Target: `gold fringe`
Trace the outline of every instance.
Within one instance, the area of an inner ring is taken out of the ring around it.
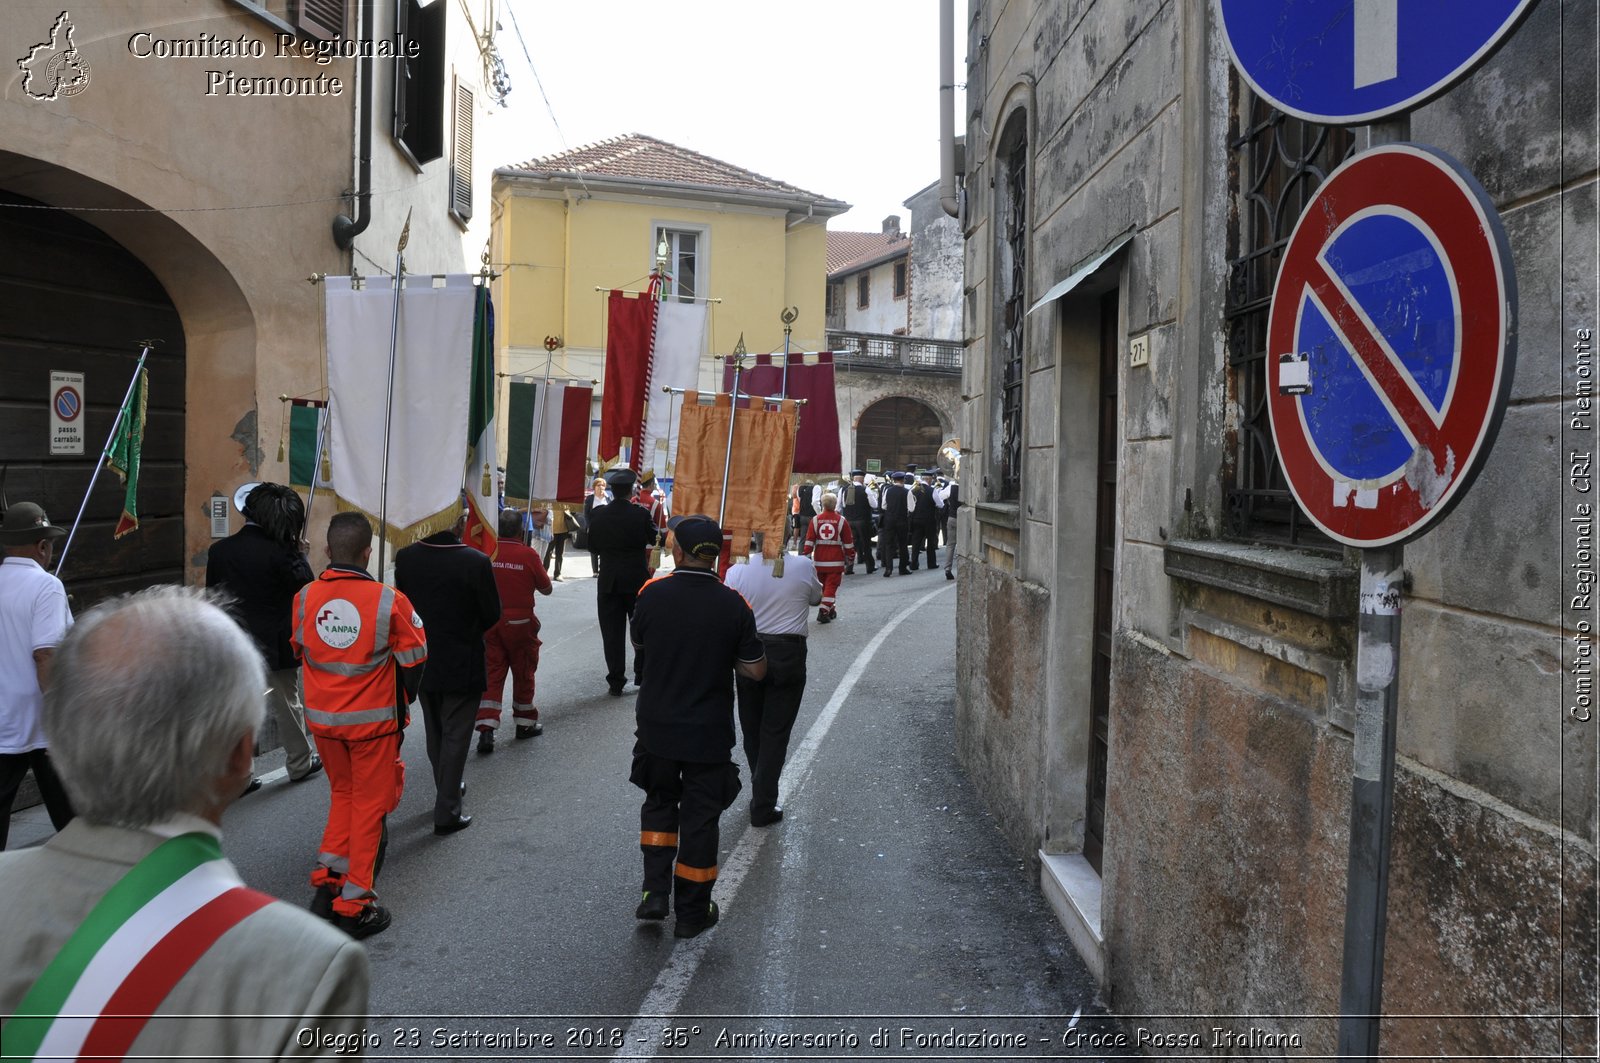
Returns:
[[[493,489],[490,468],[486,461],[483,467],[481,496],[490,497],[493,495]]]
[[[382,526],[388,530],[384,537],[392,549],[396,551],[421,539],[453,527],[462,510],[459,502],[454,502],[448,507],[407,526],[389,524],[380,526],[380,522],[376,514],[335,494],[336,509],[343,512],[359,512],[368,518],[377,533]]]

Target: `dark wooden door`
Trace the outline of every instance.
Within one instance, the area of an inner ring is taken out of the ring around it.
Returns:
[[[1100,299],[1098,442],[1093,637],[1091,680],[1091,726],[1084,854],[1097,873],[1102,871],[1108,774],[1109,701],[1115,594],[1114,568],[1117,531],[1118,389],[1117,294],[1114,290]]]
[[[904,468],[910,463],[931,467],[936,464],[938,448],[943,441],[938,416],[925,403],[906,397],[893,397],[876,402],[864,412],[858,423],[856,437],[856,467],[864,467],[868,459],[880,459],[884,472]]]
[[[0,471],[8,501],[41,503],[53,522],[69,526],[76,514],[137,364],[140,339],[164,339],[149,360],[147,423],[136,504],[140,527],[117,541],[112,536],[126,493],[115,473],[102,471],[61,575],[78,611],[107,596],[153,584],[183,581],[185,350],[181,320],[161,284],[137,258],[90,223],[0,190],[0,328]],[[49,442],[52,370],[84,372],[85,453],[81,456],[51,456]]]

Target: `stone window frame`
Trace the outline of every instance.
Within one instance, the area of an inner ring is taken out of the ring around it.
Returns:
[[[856,309],[865,309],[870,307],[871,301],[871,293],[870,272],[864,271],[856,276]]]
[[[1355,138],[1349,129],[1320,125],[1285,115],[1256,94],[1230,69],[1230,124],[1227,137],[1229,217],[1223,321],[1227,354],[1227,391],[1234,414],[1225,447],[1226,534],[1235,539],[1335,552],[1340,548],[1311,522],[1293,498],[1277,460],[1268,417],[1266,389],[1266,335],[1272,292],[1284,248],[1305,205],[1330,172],[1355,150]]]
[[[986,500],[1020,504],[1026,453],[1024,437],[1027,331],[1027,282],[1029,261],[1031,168],[1033,142],[1030,111],[1021,102],[1006,112],[994,150],[993,268],[990,273],[994,287],[992,337],[989,361],[994,397],[992,404],[993,484]]]

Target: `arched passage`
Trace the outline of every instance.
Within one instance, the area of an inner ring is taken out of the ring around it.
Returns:
[[[102,471],[61,573],[80,609],[110,594],[184,578],[184,467],[186,350],[181,319],[163,286],[139,259],[92,224],[0,188],[0,243],[9,251],[0,261],[0,410],[0,445],[9,500],[39,502],[56,524],[69,524],[77,513],[138,362],[137,339],[159,337],[163,341],[147,360],[149,386],[137,497],[138,529],[118,540],[112,537],[126,494],[116,475]],[[83,427],[77,453],[53,453],[50,415],[53,372],[82,373],[83,410],[72,419]]]
[[[940,420],[936,412],[922,401],[897,395],[880,400],[864,410],[856,426],[856,467],[865,467],[866,462],[876,459],[881,461],[883,470],[904,469],[908,463],[933,466],[942,437]]]
[[[139,529],[116,541],[109,537],[124,495],[116,476],[102,472],[63,576],[80,610],[107,595],[161,582],[197,582],[204,570],[209,523],[202,516],[212,493],[228,494],[260,465],[255,406],[257,337],[254,315],[235,278],[213,250],[171,216],[96,178],[35,157],[0,150],[0,245],[12,251],[15,239],[27,239],[34,252],[9,254],[0,274],[0,432],[21,432],[22,441],[0,440],[0,463],[10,467],[5,487],[9,500],[40,500],[54,521],[72,521],[137,360],[139,339],[162,339],[151,360],[149,421],[139,486]],[[46,436],[50,370],[83,370],[89,421],[84,456],[54,465]]]

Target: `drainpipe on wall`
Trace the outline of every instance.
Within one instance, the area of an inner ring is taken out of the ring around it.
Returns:
[[[360,10],[360,36],[362,43],[362,57],[358,62],[357,78],[360,83],[360,132],[356,197],[357,207],[355,220],[341,213],[332,221],[332,236],[340,250],[349,250],[357,236],[367,229],[371,221],[371,187],[373,68],[373,0],[363,0]]]
[[[940,180],[939,191],[941,208],[951,217],[959,217],[959,206],[956,198],[954,124],[954,0],[940,0],[939,45],[940,50],[939,63]]]

